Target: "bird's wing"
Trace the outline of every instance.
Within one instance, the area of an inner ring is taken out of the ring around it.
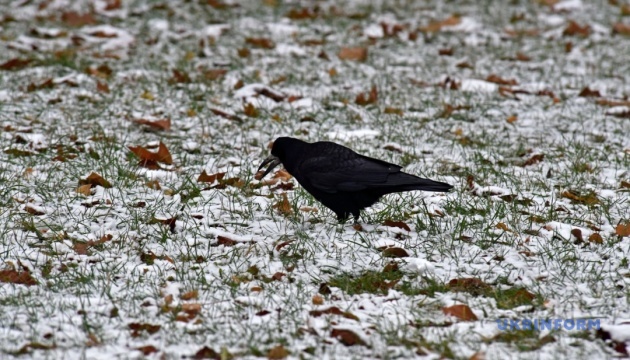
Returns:
[[[311,157],[305,160],[300,166],[300,172],[303,178],[313,186],[319,190],[329,193],[335,193],[339,191],[345,191],[350,192],[359,191],[385,184],[387,183],[389,175],[400,171],[401,167],[381,160],[371,158],[356,154],[352,154],[355,156],[347,157],[342,156],[337,158],[326,156]]]

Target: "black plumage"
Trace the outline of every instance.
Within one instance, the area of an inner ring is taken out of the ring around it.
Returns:
[[[316,199],[329,208],[337,215],[339,221],[345,221],[351,214],[357,222],[361,210],[374,204],[382,196],[391,193],[415,190],[443,192],[449,191],[453,187],[446,183],[421,178],[400,171],[403,167],[388,162],[361,155],[344,146],[328,141],[308,143],[298,139],[287,137],[280,137],[274,142],[270,156],[265,159],[258,170],[269,164],[267,170],[258,179],[264,178],[273,168],[282,163],[286,170]]]

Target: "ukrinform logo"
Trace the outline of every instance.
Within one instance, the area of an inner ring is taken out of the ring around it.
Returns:
[[[502,331],[515,330],[534,330],[538,331],[551,330],[559,330],[563,329],[568,331],[577,330],[600,330],[600,319],[565,319],[557,318],[555,319],[498,319],[496,320],[498,328]]]

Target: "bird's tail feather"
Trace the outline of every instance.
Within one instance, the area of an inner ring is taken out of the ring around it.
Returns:
[[[400,172],[394,175],[390,175],[385,186],[387,189],[391,189],[393,192],[417,190],[439,192],[448,192],[453,186],[446,183],[423,178],[417,177],[416,176]]]

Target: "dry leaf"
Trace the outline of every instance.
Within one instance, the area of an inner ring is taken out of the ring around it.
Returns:
[[[575,228],[570,231],[571,235],[575,237],[578,244],[581,243],[583,243],[584,240],[583,239],[582,231],[579,229]]]
[[[506,86],[512,86],[519,85],[517,81],[513,79],[505,79],[495,74],[490,74],[486,79],[486,81]]]
[[[198,299],[198,291],[196,290],[192,290],[181,295],[180,298],[183,300],[187,300]]]
[[[140,165],[144,166],[148,164],[160,162],[170,165],[172,164],[172,157],[169,151],[165,145],[161,141],[159,144],[158,151],[154,153],[141,146],[134,147],[132,146],[127,146],[134,154],[140,158]]]
[[[359,105],[364,106],[370,104],[376,103],[378,99],[378,93],[377,89],[375,85],[373,85],[369,93],[362,93],[358,94],[355,100],[355,103]]]
[[[590,27],[587,25],[582,26],[570,19],[569,23],[563,32],[563,36],[578,36],[585,37],[589,35],[591,31]]]
[[[29,59],[23,59],[16,58],[9,60],[0,65],[0,70],[11,71],[15,71],[20,70],[24,68],[30,64],[33,60]]]
[[[518,119],[518,116],[516,115],[513,115],[509,116],[506,120],[507,122],[511,124],[515,123]]]
[[[221,172],[210,175],[207,174],[205,170],[204,169],[197,179],[197,182],[212,183],[216,182],[214,181],[219,181],[223,179],[226,173],[225,172]]]
[[[589,237],[588,239],[589,241],[590,242],[598,244],[602,244],[603,243],[603,239],[601,235],[598,233],[592,233]]]
[[[291,205],[288,200],[287,196],[285,193],[281,193],[282,199],[272,206],[273,208],[277,209],[279,213],[285,216],[289,216],[293,214],[293,210]]]
[[[80,179],[79,182],[79,186],[89,184],[93,186],[100,186],[104,188],[111,188],[112,186],[110,182],[106,180],[100,175],[97,173],[93,172],[85,179]]]
[[[165,119],[157,120],[153,121],[145,119],[135,119],[134,122],[138,124],[144,125],[148,125],[148,126],[158,130],[170,130],[171,126],[171,120],[169,119]]]
[[[79,27],[87,25],[92,25],[96,24],[96,20],[92,14],[90,13],[79,14],[79,13],[72,11],[70,12],[66,12],[62,14],[61,19],[66,25],[73,27]]]
[[[255,47],[267,49],[272,49],[275,47],[275,43],[271,40],[267,38],[246,38],[246,43],[251,45]]]
[[[630,24],[619,23],[615,23],[613,26],[613,34],[619,34],[623,35],[630,36]]]
[[[28,286],[37,285],[37,281],[31,276],[29,271],[25,271],[19,272],[14,269],[6,269],[4,270],[0,270],[0,282],[5,283],[22,284]]]
[[[323,305],[324,303],[324,298],[320,295],[314,295],[312,298],[312,304],[315,305]]]
[[[587,205],[594,205],[600,202],[595,193],[591,191],[585,195],[581,195],[574,191],[570,190],[567,190],[561,193],[561,197],[569,199],[573,202],[580,203]]]
[[[240,122],[242,122],[242,119],[235,115],[231,114],[229,114],[221,110],[214,108],[209,108],[210,111],[214,114],[218,116],[220,116],[229,120]]]
[[[520,165],[523,167],[524,167],[536,164],[537,163],[543,161],[544,157],[544,154],[536,154],[530,157],[530,158]]]
[[[409,255],[405,249],[398,247],[391,247],[383,250],[382,253],[383,257],[397,258],[408,257],[409,257]]]
[[[317,13],[319,8],[315,7],[316,8],[310,8],[292,9],[287,12],[285,16],[293,20],[298,20],[313,19],[317,18],[318,14]]]
[[[368,54],[367,48],[363,47],[342,47],[338,53],[338,57],[342,60],[357,61],[362,62],[366,61]]]
[[[169,81],[171,84],[180,83],[189,83],[192,81],[191,80],[190,76],[186,73],[177,69],[173,69],[172,74],[173,75]]]
[[[271,360],[276,360],[283,359],[290,355],[289,351],[285,349],[283,345],[277,345],[268,351],[267,358]]]
[[[244,114],[249,117],[256,118],[259,116],[259,112],[258,111],[253,104],[249,103],[245,103],[247,104],[244,104],[243,109]]]
[[[233,246],[237,244],[238,243],[237,241],[224,236],[218,235],[217,238],[218,241],[218,245],[231,246]]]
[[[84,195],[87,196],[91,195],[91,190],[92,184],[86,183],[88,184],[80,185],[76,190],[76,192]]]
[[[122,6],[122,0],[105,0],[106,6],[105,4],[104,10],[106,11],[110,11],[120,9]]]
[[[403,110],[398,108],[388,107],[387,106],[384,110],[384,113],[387,114],[393,114],[401,116],[403,115]]]
[[[411,231],[410,227],[405,223],[401,221],[394,221],[390,219],[388,219],[383,222],[383,224],[384,226],[401,228],[409,232]]]
[[[493,289],[490,285],[477,278],[459,278],[450,280],[448,284],[449,289],[455,292],[464,292],[469,293],[476,296],[484,294]]]
[[[362,345],[366,345],[365,343],[357,334],[350,330],[344,329],[339,329],[333,328],[331,331],[331,337],[337,338],[341,343],[347,346]]]
[[[151,345],[148,345],[144,346],[135,348],[144,354],[143,355],[147,356],[153,353],[155,353],[159,351],[157,348]]]
[[[601,97],[601,95],[599,91],[597,90],[592,90],[587,86],[588,87],[584,87],[578,95],[580,97]]]
[[[495,227],[498,229],[502,230],[506,232],[513,232],[505,223],[501,222],[499,222]]]
[[[457,25],[461,23],[461,18],[455,15],[440,21],[435,21],[431,22],[427,25],[419,28],[421,32],[429,33],[441,31],[443,27],[453,26]]]
[[[135,338],[140,336],[141,332],[145,331],[150,334],[154,334],[158,332],[161,328],[161,326],[159,325],[154,325],[146,323],[129,323],[128,328],[133,331],[132,332],[131,336]]]
[[[193,359],[198,360],[204,359],[221,360],[222,358],[221,354],[218,353],[212,349],[206,346],[204,346],[204,347],[197,351],[193,357]],[[209,1],[213,1],[215,0],[211,0]]]
[[[597,101],[596,99],[596,104],[603,106],[615,107],[620,106],[625,106],[630,107],[630,101],[624,100],[614,100],[602,99],[598,99]]]
[[[442,312],[446,315],[453,316],[461,320],[466,321],[477,321],[478,319],[476,315],[472,311],[469,306],[462,304],[458,304],[448,307],[442,308]]]
[[[104,93],[106,94],[110,93],[109,85],[107,83],[99,81],[97,81],[96,87],[98,92]]]
[[[286,246],[294,242],[296,240],[290,240],[282,242],[275,247],[276,251],[279,251]]]
[[[621,237],[625,237],[630,236],[630,222],[625,222],[627,223],[620,223],[616,226],[615,231],[616,235],[620,236]]]

